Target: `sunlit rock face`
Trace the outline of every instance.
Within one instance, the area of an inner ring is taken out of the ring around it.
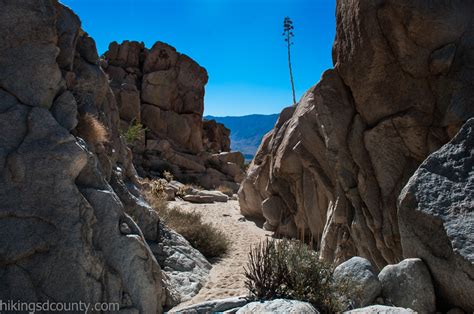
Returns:
[[[171,172],[179,181],[198,184],[208,189],[225,186],[237,192],[238,184],[243,176],[242,165],[223,161],[219,154],[230,151],[230,131],[223,125],[214,121],[203,121],[205,84],[209,81],[207,71],[188,56],[177,52],[175,48],[162,42],[157,42],[150,48],[146,48],[143,43],[132,41],[125,41],[120,44],[114,42],[109,45],[109,50],[104,54],[101,65],[111,81],[111,86],[117,99],[120,116],[120,127],[124,133],[139,122],[143,127],[130,142],[134,155],[134,163],[141,176],[154,177],[162,176],[164,170]]]
[[[130,152],[118,132],[119,112],[105,73],[101,69],[94,41],[80,28],[80,20],[70,9],[53,0],[23,1],[8,0],[0,2],[0,128],[2,135],[0,139],[0,282],[0,299],[28,302],[53,302],[114,303],[114,310],[150,313],[161,312],[164,295],[160,268],[143,237],[157,238],[158,218],[149,208],[138,203],[127,188],[119,189],[126,183],[132,185],[137,179]],[[134,211],[140,223],[147,221],[150,228],[142,231],[127,213]]]
[[[402,255],[396,200],[401,190],[415,170],[427,156],[452,138],[466,120],[474,115],[474,3],[466,1],[443,2],[409,1],[341,1],[337,2],[336,14],[337,30],[333,50],[334,69],[326,71],[318,84],[308,90],[295,108],[284,109],[276,126],[264,139],[255,158],[250,166],[239,192],[242,213],[266,218],[266,227],[282,234],[313,239],[324,260],[338,264],[355,255],[368,258],[378,270],[387,264],[401,261]]]

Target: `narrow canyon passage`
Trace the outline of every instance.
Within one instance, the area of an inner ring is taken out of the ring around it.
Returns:
[[[233,200],[225,203],[201,204],[196,204],[180,201],[170,202],[170,207],[177,206],[182,210],[188,212],[197,212],[202,214],[203,221],[207,223],[211,223],[219,230],[224,231],[231,243],[230,250],[226,256],[213,264],[208,281],[196,296],[186,302],[180,304],[173,310],[210,300],[246,295],[247,291],[244,285],[245,278],[243,274],[243,268],[247,262],[247,256],[250,246],[264,240],[267,236],[271,236],[272,232],[266,231],[256,225],[255,222],[247,220],[241,215],[238,202]]]

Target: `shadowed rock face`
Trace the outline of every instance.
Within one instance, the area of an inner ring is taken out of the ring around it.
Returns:
[[[403,254],[407,257],[418,257],[422,259],[431,271],[439,303],[449,309],[448,305],[460,307],[468,313],[474,312],[474,119],[470,119],[452,140],[427,158],[416,171],[400,194],[398,213]]]
[[[243,214],[266,217],[268,227],[289,235],[312,236],[324,260],[338,264],[355,255],[366,257],[379,269],[389,263],[400,262],[402,255],[396,205],[397,196],[417,167],[428,155],[450,139],[467,119],[474,115],[473,91],[474,73],[474,3],[466,1],[439,2],[413,1],[337,1],[337,31],[333,49],[334,69],[323,74],[321,81],[304,95],[296,108],[288,108],[283,111],[275,128],[264,139],[248,171],[239,193]]]
[[[105,74],[98,65],[98,58],[94,41],[80,29],[80,20],[71,10],[52,0],[26,1],[9,0],[0,2],[0,91],[0,220],[0,299],[30,302],[100,302],[117,303],[122,310],[150,313],[161,312],[164,295],[160,268],[143,237],[158,239],[158,217],[146,206],[139,204],[126,187],[124,181],[132,185],[135,180],[135,171],[131,162],[131,154],[118,133],[119,113]],[[126,212],[133,213],[138,223],[148,227],[142,231]]]

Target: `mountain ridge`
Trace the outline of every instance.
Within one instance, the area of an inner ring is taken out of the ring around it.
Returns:
[[[249,114],[251,115],[235,116],[216,116],[208,115],[204,116],[204,119],[209,120],[215,120],[219,123],[221,123],[231,130],[230,139],[231,137],[231,149],[235,151],[239,151],[243,153],[246,159],[252,159],[256,152],[264,135],[270,131],[274,126],[278,118],[278,114]]]

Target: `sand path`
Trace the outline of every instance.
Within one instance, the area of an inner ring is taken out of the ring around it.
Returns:
[[[180,304],[174,309],[176,309],[210,300],[225,298],[235,296],[239,296],[248,294],[244,284],[243,266],[247,264],[247,256],[250,246],[257,243],[271,235],[271,232],[261,229],[253,222],[245,219],[240,213],[238,201],[229,201],[226,203],[202,204],[194,204],[182,201],[170,202],[171,206],[176,205],[185,211],[193,211],[202,213],[203,221],[214,224],[220,230],[226,233],[232,243],[228,255],[213,264],[208,281],[198,294],[188,301]]]

